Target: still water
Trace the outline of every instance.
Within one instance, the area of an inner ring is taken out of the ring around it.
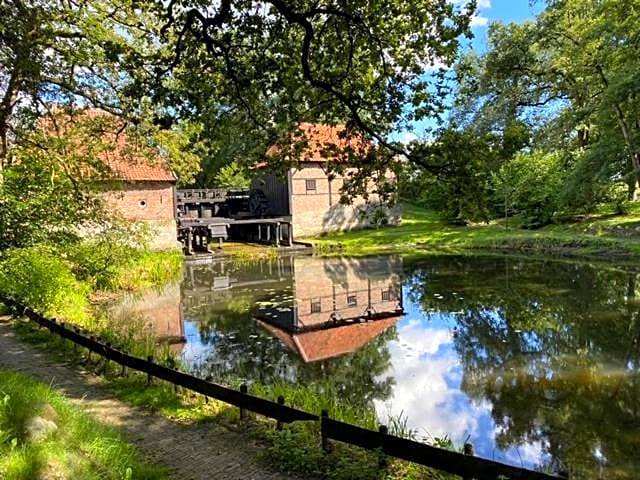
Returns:
[[[291,383],[322,395],[332,391],[343,402],[364,410],[374,410],[381,422],[401,417],[420,439],[449,438],[457,445],[470,440],[478,455],[529,468],[568,469],[574,478],[640,478],[640,271],[611,265],[524,260],[504,257],[447,257],[403,258],[395,256],[325,258],[294,256],[244,265],[221,259],[203,264],[186,263],[182,283],[139,298],[127,307],[141,312],[159,337],[167,339],[192,373],[220,382]]]

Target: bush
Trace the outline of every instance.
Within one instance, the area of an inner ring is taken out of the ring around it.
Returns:
[[[494,178],[495,197],[499,205],[506,205],[507,212],[521,214],[523,226],[530,228],[540,227],[551,222],[560,207],[560,193],[567,177],[560,154],[535,151],[528,153],[517,153],[512,160],[502,166]]]
[[[12,296],[17,300],[37,310],[46,315],[77,323],[85,323],[89,314],[88,296],[90,290],[87,284],[76,279],[69,264],[57,257],[49,247],[36,246],[22,249],[12,249],[5,251],[0,259],[0,290],[3,294]]]
[[[92,240],[88,240],[66,247],[64,255],[70,260],[74,274],[81,280],[90,283],[94,289],[107,290],[116,288],[123,269],[132,264],[143,255],[141,251],[121,241],[117,235],[112,233],[108,233],[98,236]]]

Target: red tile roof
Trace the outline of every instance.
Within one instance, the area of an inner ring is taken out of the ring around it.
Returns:
[[[348,149],[352,150],[354,154],[364,156],[372,148],[372,144],[358,134],[348,132],[344,125],[339,125],[334,126],[325,124],[315,123],[303,123],[299,124],[300,135],[294,134],[292,142],[295,143],[306,140],[307,144],[299,155],[298,162],[324,162],[337,159],[334,157],[326,157],[331,154],[330,150],[334,149],[339,153]],[[273,155],[277,154],[279,150],[279,146],[273,146],[267,151],[267,155]]]
[[[103,110],[97,109],[87,109],[77,114],[78,117],[87,117],[93,119],[104,117],[115,121],[102,134],[102,140],[109,148],[97,155],[98,159],[103,162],[109,171],[104,175],[110,179],[134,182],[140,181],[163,182],[176,182],[177,178],[168,165],[167,159],[163,157],[147,145],[143,145],[126,134],[123,128],[124,124],[113,115]],[[74,121],[68,117],[66,121]]]
[[[310,331],[299,333],[292,333],[259,320],[256,322],[282,341],[286,346],[300,355],[306,363],[335,357],[358,350],[391,327],[403,316],[399,315],[363,323],[354,323],[331,328]]]

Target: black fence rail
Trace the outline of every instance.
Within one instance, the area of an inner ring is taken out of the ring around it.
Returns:
[[[543,480],[563,478],[567,475],[555,475],[523,469],[487,459],[467,455],[390,435],[383,431],[377,432],[334,420],[322,414],[321,419],[321,430],[323,436],[371,450],[379,449],[384,454],[421,464],[469,479],[476,479]]]
[[[242,416],[245,409],[278,421],[278,429],[284,423],[299,421],[320,421],[323,449],[330,450],[329,439],[335,440],[370,450],[376,450],[384,454],[423,465],[471,480],[547,480],[568,479],[567,473],[553,474],[535,471],[428,445],[388,434],[383,425],[378,432],[330,419],[325,411],[320,416],[286,406],[282,396],[275,402],[248,394],[244,384],[239,391],[225,387],[155,363],[151,357],[144,359],[130,355],[77,328],[72,328],[53,319],[49,319],[9,297],[0,295],[0,301],[51,332],[124,367],[132,369],[211,398],[239,407]]]

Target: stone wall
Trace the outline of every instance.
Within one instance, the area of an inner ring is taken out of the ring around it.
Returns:
[[[361,197],[354,198],[351,205],[340,205],[340,190],[343,184],[343,179],[339,176],[330,181],[327,175],[318,162],[291,172],[293,233],[295,238],[310,236],[337,231],[371,227],[375,225],[376,210],[381,210],[390,224],[398,224],[401,212],[397,209],[390,209],[379,202],[377,196],[373,195],[367,200]]]

